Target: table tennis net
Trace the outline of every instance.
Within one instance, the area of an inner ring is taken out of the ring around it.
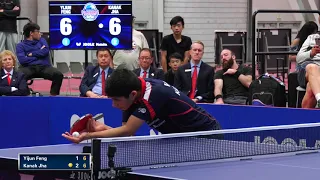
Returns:
[[[320,123],[308,124],[264,127],[226,130],[199,132],[172,134],[149,136],[106,139],[101,139],[101,169],[108,168],[108,146],[113,145],[117,147],[114,160],[116,167],[128,167],[155,166],[165,164],[195,162],[233,158],[238,158],[261,155],[268,155],[285,153],[298,152],[320,148],[320,136],[319,129]]]

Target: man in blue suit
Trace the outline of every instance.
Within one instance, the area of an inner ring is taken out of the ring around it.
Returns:
[[[14,67],[16,63],[16,59],[14,54],[10,51],[6,50],[0,54],[0,67],[1,71],[0,86],[0,96],[26,96],[30,94],[29,88],[28,88],[24,74],[20,72],[14,70]]]
[[[111,60],[112,62],[112,57],[111,53],[109,49],[103,49],[98,49],[96,53],[97,61],[98,59],[98,65],[96,66],[88,66],[83,77],[79,88],[80,90],[80,96],[85,97],[97,98],[106,97],[105,91],[106,79],[109,77],[113,70],[110,66]]]

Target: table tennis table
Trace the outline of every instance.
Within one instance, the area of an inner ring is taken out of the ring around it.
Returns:
[[[276,180],[291,179],[289,180],[311,179],[315,179],[319,177],[320,167],[320,147],[315,147],[277,144],[263,143],[257,143],[252,140],[252,136],[262,132],[263,127],[254,131],[250,128],[235,130],[221,130],[213,132],[201,132],[132,137],[97,139],[93,139],[91,143],[79,144],[67,144],[47,146],[26,147],[6,149],[0,149],[0,170],[6,169],[18,171],[17,157],[19,153],[59,153],[63,154],[70,153],[88,153],[88,147],[92,156],[92,171],[84,173],[93,173],[89,178],[102,179],[108,179],[107,173],[110,172],[108,152],[110,145],[117,148],[113,158],[117,172],[121,171],[124,168],[130,169],[121,179],[134,179],[145,180],[143,179],[165,180],[174,179],[185,180],[202,179],[200,180],[213,179],[235,180],[233,179],[260,180],[271,179]],[[283,130],[292,136],[302,137],[306,135],[310,132],[315,135],[320,141],[320,135],[319,131],[320,123],[317,128],[302,128],[307,131],[297,131],[297,129],[283,129],[265,130],[269,136],[272,131],[279,135]],[[76,176],[70,178],[73,172],[64,171],[62,172],[51,172],[37,171],[32,174],[42,173],[48,176],[61,179],[82,179]],[[210,135],[213,133],[223,133],[224,139],[217,139]],[[25,174],[30,174],[30,171],[19,172]]]
[[[317,151],[302,151],[298,153],[290,153],[286,155],[276,156],[278,155],[270,156],[260,156],[249,158],[249,157],[242,159],[231,159],[225,162],[221,161],[210,162],[199,164],[187,164],[180,166],[176,166],[170,167],[168,164],[166,168],[142,169],[133,170],[133,172],[128,173],[128,179],[132,178],[149,179],[167,179],[186,180],[201,179],[203,180],[215,178],[219,179],[230,180],[237,178],[249,180],[265,180],[270,179],[277,180],[288,179],[292,180],[299,179],[314,179],[319,177],[320,167],[320,153]],[[13,169],[17,169],[18,165],[12,162],[17,160],[19,153],[82,153],[84,145],[78,145],[68,144],[64,145],[43,146],[23,148],[1,149],[0,151],[1,161],[6,160],[6,168],[9,168],[8,164],[12,164],[10,168]],[[70,177],[71,172],[63,172],[61,173],[53,172],[52,175],[47,174],[48,176],[62,179],[66,179]],[[26,174],[31,174],[28,172],[23,172]],[[76,175],[73,179],[77,179]]]
[[[153,169],[138,170],[132,173],[133,178],[135,174],[138,177],[145,176],[143,177],[153,176],[165,179],[194,180],[199,180],[197,179],[206,180],[218,179],[229,180],[239,179],[252,180],[281,180],[288,179],[292,180],[311,179],[315,179],[319,177],[320,167],[320,153],[307,153],[309,154],[294,155],[296,154],[280,157],[270,157],[266,158],[256,157],[258,159],[228,161],[228,162],[207,163],[199,165],[193,165],[177,167]]]

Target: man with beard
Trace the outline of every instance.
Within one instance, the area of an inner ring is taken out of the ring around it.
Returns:
[[[192,43],[190,52],[191,58],[190,62],[179,67],[175,74],[174,85],[178,90],[184,93],[190,97],[194,102],[205,103],[213,103],[214,101],[213,93],[214,87],[213,79],[214,75],[214,71],[213,67],[202,61],[202,59],[204,52],[204,44],[200,41]]]
[[[223,69],[216,72],[214,79],[214,84],[215,86],[214,93],[216,101],[215,104],[238,104],[245,105],[247,101],[249,87],[252,81],[252,69],[249,67],[237,64],[235,53],[228,49],[224,49],[221,53],[221,57]]]

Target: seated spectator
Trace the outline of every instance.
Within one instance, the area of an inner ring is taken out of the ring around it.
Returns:
[[[174,86],[174,82],[175,74],[180,66],[181,66],[182,60],[183,57],[178,53],[174,53],[168,58],[170,59],[169,64],[170,68],[165,74],[165,81],[169,84],[173,86]]]
[[[0,55],[0,67],[1,71],[0,88],[0,96],[4,95],[7,96],[26,96],[30,94],[30,93],[24,74],[15,70],[14,67],[16,64],[16,58],[12,51],[4,50]]]
[[[47,43],[45,39],[41,37],[40,28],[38,24],[32,23],[27,23],[23,29],[23,33],[26,39],[21,42],[17,44],[17,56],[19,61],[21,65],[20,69],[25,75],[26,80],[29,80],[33,78],[42,78],[53,81],[52,82],[50,93],[52,96],[59,95],[64,75],[56,68],[52,67],[49,56],[49,48]]]
[[[320,104],[320,78],[319,80],[320,74],[320,39],[317,40],[320,36],[319,34],[313,34],[309,35],[305,42],[304,42],[297,55],[296,60],[297,60],[298,80],[299,86],[306,88],[306,92],[304,97],[302,101],[302,108],[313,108],[317,105],[319,108]]]
[[[153,61],[152,51],[151,50],[147,48],[143,48],[140,52],[139,57],[139,62],[140,68],[138,68],[132,71],[137,75],[143,78],[150,78],[164,80],[164,72],[160,69],[153,68],[151,65],[152,65]]]
[[[308,23],[307,21],[299,31],[297,35],[293,41],[290,47],[290,50],[293,51],[299,51],[307,37],[312,34],[317,33],[318,29],[318,25],[314,22],[313,21],[309,21]],[[289,57],[290,61],[295,62],[296,62],[296,55],[289,55]]]
[[[201,102],[212,103],[214,99],[213,96],[214,83],[213,85],[214,70],[211,66],[202,61],[202,59],[204,52],[204,45],[201,41],[197,41],[191,45],[190,56],[191,54],[191,60],[190,62],[179,67],[175,75],[174,85],[177,89],[186,94],[195,102]]]
[[[97,98],[106,97],[105,91],[106,79],[109,77],[113,70],[110,66],[110,64],[112,61],[112,57],[111,53],[109,49],[98,49],[96,52],[96,56],[98,61],[98,65],[96,66],[88,66],[83,77],[79,88],[81,93],[80,96],[85,97]]]
[[[238,104],[245,105],[247,102],[249,90],[249,87],[252,81],[252,69],[249,67],[237,64],[235,53],[228,49],[224,49],[221,53],[222,69],[216,72],[214,79],[215,88],[214,93],[216,101],[215,104]]]

